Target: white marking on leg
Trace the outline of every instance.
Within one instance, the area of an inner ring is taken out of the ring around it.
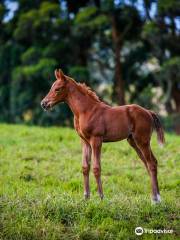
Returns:
[[[161,202],[161,199],[160,194],[155,195],[157,196],[153,196],[152,200],[152,204],[157,204]]]
[[[161,199],[160,194],[157,194],[157,201],[160,202],[161,202]]]

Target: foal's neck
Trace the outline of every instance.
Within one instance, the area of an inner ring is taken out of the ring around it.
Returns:
[[[77,117],[82,114],[89,111],[97,104],[90,96],[86,95],[80,89],[78,85],[75,81],[71,80],[69,80],[68,83],[68,95],[66,99],[67,104],[68,104],[75,116],[77,116]]]

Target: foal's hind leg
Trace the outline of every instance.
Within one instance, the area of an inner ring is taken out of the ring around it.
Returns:
[[[139,142],[137,140],[137,144],[141,151],[143,155],[146,160],[148,167],[150,175],[151,180],[152,196],[152,201],[155,203],[160,202],[160,197],[158,184],[157,173],[157,161],[154,156],[152,152],[150,147],[150,143],[149,141],[145,143]]]
[[[159,190],[157,175],[157,165],[158,167],[157,161],[151,149],[151,157],[152,161],[148,163],[149,171],[150,169],[151,175],[152,187],[154,188],[153,191],[154,192],[156,192],[156,197],[152,200],[155,202],[160,202],[161,200]]]
[[[148,166],[146,160],[143,155],[141,151],[138,147],[134,139],[133,138],[132,134],[127,140],[131,147],[133,147],[137,154],[144,164],[149,174],[149,171]]]

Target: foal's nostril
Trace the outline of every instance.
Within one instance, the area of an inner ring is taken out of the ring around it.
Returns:
[[[47,101],[41,101],[41,107],[44,108],[45,108],[47,103],[45,102]]]

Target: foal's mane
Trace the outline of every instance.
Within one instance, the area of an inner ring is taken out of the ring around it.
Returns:
[[[88,86],[84,83],[77,83],[77,84],[80,88],[82,91],[83,92],[88,95],[95,100],[95,101],[100,102],[100,99],[99,98],[93,90]]]
[[[73,79],[71,77],[71,81],[72,81],[77,85],[81,92],[82,92],[87,95],[88,95],[94,100],[97,102],[101,102],[99,98],[93,90],[88,86],[84,83],[78,83]]]

